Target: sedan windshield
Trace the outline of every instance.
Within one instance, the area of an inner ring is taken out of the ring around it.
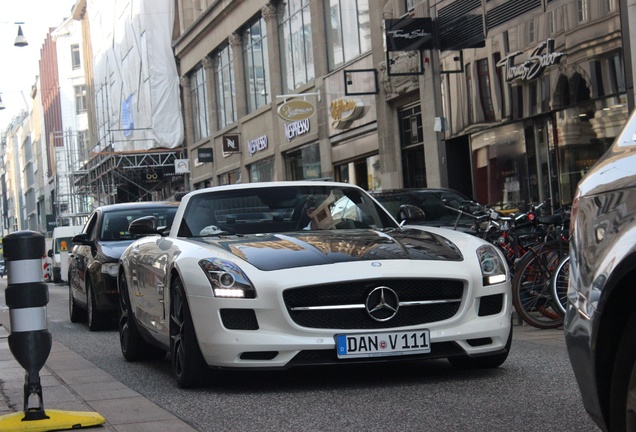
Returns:
[[[195,195],[190,200],[184,216],[185,223],[180,227],[179,235],[187,237],[232,234],[274,233],[307,230],[351,229],[362,228],[379,230],[398,227],[382,207],[378,206],[367,194],[356,188],[338,187],[319,184],[308,186],[283,186],[215,191]]]

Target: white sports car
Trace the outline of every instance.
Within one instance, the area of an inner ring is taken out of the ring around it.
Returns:
[[[125,249],[119,264],[120,321],[119,326],[122,353],[127,360],[162,358],[170,351],[173,372],[180,387],[200,386],[209,369],[286,368],[290,366],[446,358],[456,367],[496,368],[507,359],[512,337],[510,276],[502,254],[492,245],[471,235],[440,228],[401,225],[373,198],[361,188],[344,183],[303,181],[241,184],[192,191],[182,199],[171,227],[159,227],[152,215],[132,222],[130,233],[144,236]]]

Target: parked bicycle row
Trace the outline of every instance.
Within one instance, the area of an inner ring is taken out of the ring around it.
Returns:
[[[488,240],[500,249],[508,262],[512,277],[512,291],[513,303],[517,313],[527,324],[544,329],[560,327],[563,323],[567,292],[569,264],[569,207],[552,210],[548,200],[536,205],[528,205],[526,211],[503,212],[483,206],[475,212],[476,203],[470,201],[457,207],[442,203],[449,209],[457,213],[457,221],[466,217],[474,219],[474,234]]]

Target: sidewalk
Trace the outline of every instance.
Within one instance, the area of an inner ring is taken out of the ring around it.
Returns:
[[[44,408],[49,409],[100,413],[106,420],[106,424],[89,429],[97,431],[138,432],[160,430],[164,432],[177,431],[181,432],[196,431],[195,429],[115,379],[111,376],[61,344],[53,341],[52,349],[44,367],[40,371]],[[8,324],[8,311],[0,311],[0,398],[0,416],[23,411],[24,402],[23,387],[25,380],[25,371],[15,359],[8,345],[8,330],[1,323]],[[562,329],[542,330],[525,325],[514,325],[514,340],[521,340],[543,344],[564,346],[564,335]]]
[[[63,345],[54,341],[45,365],[40,371],[44,409],[87,412],[97,412],[106,419],[106,424],[88,429],[98,431],[137,432],[146,431],[197,431],[195,429],[115,379]],[[23,389],[26,372],[14,357],[9,347],[7,330],[0,322],[0,398],[0,416],[23,411],[24,403]],[[36,398],[31,398],[31,405],[36,404]]]

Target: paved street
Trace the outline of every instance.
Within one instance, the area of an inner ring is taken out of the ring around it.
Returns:
[[[309,430],[393,430],[397,429],[461,431],[472,425],[470,430],[507,431],[579,430],[590,431],[597,430],[585,413],[566,358],[562,330],[540,330],[525,326],[515,326],[512,354],[502,368],[495,371],[461,372],[449,367],[445,361],[426,363],[423,369],[413,362],[397,366],[378,366],[354,368],[298,369],[282,372],[227,375],[218,385],[201,390],[187,391],[176,388],[168,369],[168,362],[132,364],[123,361],[119,352],[116,331],[89,332],[85,325],[71,324],[66,317],[65,287],[49,283],[51,295],[49,306],[50,330],[54,338],[53,348],[41,373],[45,408],[100,413],[107,422],[95,430],[112,431],[182,431],[235,430],[252,431]],[[0,415],[22,410],[24,371],[12,356],[6,339],[9,314],[4,304],[5,278],[0,284],[0,333]]]

